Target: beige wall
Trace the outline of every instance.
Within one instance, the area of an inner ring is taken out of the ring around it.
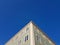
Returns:
[[[44,44],[49,45],[54,45],[54,43],[50,40],[49,39],[49,38],[44,35],[42,31],[37,28],[39,27],[36,27],[36,26],[32,21],[29,23],[17,33],[16,34],[16,35],[11,38],[5,45],[46,45]],[[25,43],[25,36],[27,36],[28,34],[28,39]],[[37,41],[37,34],[39,37]]]
[[[30,45],[30,29],[31,31],[30,27],[30,23],[28,24],[23,28],[14,36],[4,45]],[[29,39],[25,42],[25,36],[27,36],[27,34]],[[18,43],[21,42],[20,44]]]
[[[44,34],[45,33],[41,31],[38,27],[33,24],[34,35],[35,39],[35,45],[56,45]],[[37,38],[38,36],[38,40]]]

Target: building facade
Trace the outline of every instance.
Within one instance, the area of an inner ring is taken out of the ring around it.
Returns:
[[[5,45],[55,45],[55,43],[50,39],[48,37],[41,29],[39,29],[32,21],[30,22],[17,33],[16,34],[16,35],[11,38]]]

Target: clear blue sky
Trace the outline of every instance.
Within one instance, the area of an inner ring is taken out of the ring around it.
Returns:
[[[4,43],[5,43],[14,35],[23,27],[31,20],[35,22],[38,26],[40,28],[54,41],[55,41],[57,45],[60,45],[60,1],[58,0],[0,0],[0,45],[4,45]]]

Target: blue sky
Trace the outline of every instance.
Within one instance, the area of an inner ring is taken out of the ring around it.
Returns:
[[[41,28],[53,41],[57,44],[55,45],[60,45],[60,1],[58,0],[0,0],[0,45],[3,45],[13,36],[23,27],[31,20],[37,24],[39,28]]]

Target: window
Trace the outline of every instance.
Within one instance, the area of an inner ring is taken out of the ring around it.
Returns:
[[[28,41],[28,34],[26,37]]]
[[[37,41],[38,39],[38,34],[37,36]]]
[[[25,43],[28,39],[28,36],[29,35],[25,36]]]
[[[26,36],[25,38],[25,43],[26,41]]]
[[[18,45],[22,44],[21,43],[21,39],[19,42],[18,40]]]
[[[40,43],[42,43],[41,38],[40,36],[39,39]]]
[[[41,37],[37,35],[36,38],[36,39],[41,41]]]
[[[30,29],[27,27],[26,31],[28,31]]]

